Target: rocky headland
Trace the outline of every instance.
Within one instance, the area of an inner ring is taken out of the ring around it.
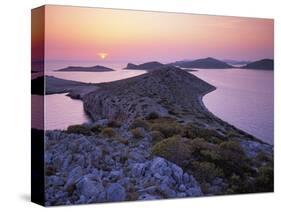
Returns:
[[[114,82],[95,84],[95,90],[76,96],[83,101],[85,110],[93,122],[77,125],[69,126],[67,130],[46,131],[45,136],[45,169],[46,205],[54,205],[120,201],[129,200],[147,200],[169,198],[192,197],[199,196],[273,191],[273,147],[221,120],[208,111],[202,103],[202,96],[216,88],[184,70],[171,66],[165,66],[139,76]]]
[[[271,59],[263,59],[261,60],[255,61],[248,64],[242,67],[243,68],[248,69],[265,70],[273,70],[274,68],[274,61]]]
[[[225,62],[211,57],[207,57],[209,58],[205,58],[189,61],[178,61],[171,64],[185,68],[193,68],[210,69],[223,69],[232,68],[234,67]]]

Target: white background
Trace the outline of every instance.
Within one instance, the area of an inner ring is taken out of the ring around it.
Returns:
[[[103,204],[79,206],[54,207],[50,210],[71,211],[77,210],[84,211],[136,211],[203,211],[276,211],[281,208],[280,147],[280,124],[281,120],[280,111],[281,106],[280,97],[280,73],[281,69],[280,62],[280,43],[281,33],[280,28],[281,16],[279,0],[138,0],[91,0],[49,0],[2,0],[0,8],[0,68],[1,74],[0,81],[0,121],[1,125],[0,130],[0,211],[28,211],[43,210],[44,208],[29,202],[30,196],[30,68],[30,9],[47,3],[52,4],[61,4],[102,7],[181,12],[222,15],[275,18],[275,129],[275,194],[242,195],[219,197],[193,198],[189,199],[126,203]]]

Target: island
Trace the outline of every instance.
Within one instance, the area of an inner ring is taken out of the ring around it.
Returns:
[[[52,205],[61,205],[69,202],[77,204],[81,203],[132,200],[147,200],[168,198],[188,197],[242,193],[269,192],[273,191],[273,146],[266,143],[218,118],[206,109],[202,101],[202,97],[216,88],[186,71],[173,66],[165,66],[132,78],[111,82],[95,84],[97,89],[78,96],[83,102],[84,108],[92,122],[70,126],[65,130],[49,130],[45,132],[45,161],[46,203]],[[86,89],[91,89],[92,84],[80,84]],[[76,87],[75,82],[71,87]]]
[[[206,57],[208,58],[204,58],[190,61],[189,60],[179,61],[171,64],[174,65],[184,68],[193,68],[210,69],[223,69],[232,68],[234,67],[230,65],[225,62],[221,61],[211,57]]]
[[[242,67],[243,68],[248,69],[265,70],[274,70],[274,61],[271,59],[264,59],[256,61],[255,61],[248,64]]]
[[[81,99],[84,95],[97,89],[99,88],[92,83],[86,83],[69,80],[62,79],[51,76],[46,75],[45,77],[41,76],[31,80],[31,94],[34,95],[46,95],[64,93],[68,93],[67,95],[74,99]],[[45,83],[45,88],[41,85],[44,85]]]
[[[69,66],[65,68],[57,70],[54,71],[65,72],[107,72],[114,71],[116,70],[103,66],[97,65],[95,66],[88,67],[76,66]]]
[[[128,63],[126,67],[123,69],[139,70],[147,70],[149,71],[155,69],[160,68],[164,66],[165,66],[165,65],[161,63],[156,61],[151,61],[153,62],[148,62],[141,64],[137,65],[132,63]]]

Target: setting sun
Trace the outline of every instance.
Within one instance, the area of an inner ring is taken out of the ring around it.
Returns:
[[[100,53],[98,54],[101,59],[105,59],[108,55],[107,53]]]

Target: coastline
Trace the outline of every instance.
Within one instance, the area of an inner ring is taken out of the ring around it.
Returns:
[[[188,72],[172,67],[167,67],[138,76],[107,83],[95,84],[95,90],[82,95],[76,87],[68,88],[70,92],[74,89],[77,93],[77,98],[83,101],[85,111],[93,122],[69,126],[66,130],[46,130],[45,135],[46,198],[46,205],[63,205],[68,201],[72,204],[107,202],[114,198],[118,201],[129,200],[148,200],[170,198],[191,197],[240,193],[271,192],[272,188],[273,147],[240,130],[217,117],[208,110],[203,102],[203,96],[215,90],[216,88]],[[265,181],[262,177],[270,177],[267,185],[259,183]],[[82,84],[85,90],[89,91],[92,85]],[[112,189],[118,192],[117,197],[112,197]],[[239,181],[233,181],[233,176],[238,177]],[[63,195],[56,198],[54,194],[59,193]],[[72,94],[68,95],[73,98]]]

